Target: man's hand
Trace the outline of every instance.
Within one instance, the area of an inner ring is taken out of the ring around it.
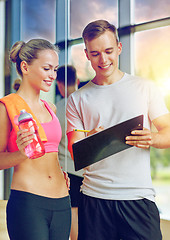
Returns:
[[[100,127],[92,129],[91,131],[87,133],[87,136],[93,135],[93,134],[104,130],[104,128],[105,127],[101,126]]]
[[[70,190],[70,178],[68,176],[67,172],[63,171],[62,170],[64,177],[64,178],[66,181],[67,189]]]
[[[142,130],[134,130],[131,132],[132,136],[127,136],[126,139],[126,144],[134,146],[145,149],[148,149],[151,145],[152,147],[152,134],[153,134],[155,133],[151,133],[151,131],[145,128]]]

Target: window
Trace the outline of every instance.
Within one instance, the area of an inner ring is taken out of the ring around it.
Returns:
[[[72,39],[81,37],[82,32],[85,26],[90,22],[99,19],[103,19],[107,20],[117,26],[118,22],[118,21],[117,0],[104,0],[106,1],[101,0],[95,1],[97,0],[85,0],[87,1],[81,0],[71,0],[70,3],[70,36]]]
[[[95,73],[91,66],[90,61],[87,60],[84,50],[85,48],[84,44],[78,44],[76,45],[71,47],[71,58],[69,62],[70,64],[74,65],[77,70],[77,75],[80,81],[82,82],[90,80],[92,80],[95,74]]]
[[[70,37],[72,40],[77,38],[81,38],[82,32],[84,28],[89,22],[94,21],[100,19],[104,19],[112,23],[117,27],[118,23],[118,11],[117,0],[108,0],[104,1],[100,0],[97,1],[93,0],[85,0],[87,1],[79,0],[71,0],[70,3]],[[74,40],[76,44],[72,46],[71,45],[71,49],[69,59],[69,64],[73,64],[76,67],[79,80],[83,82],[86,81],[91,80],[94,76],[95,73],[85,55],[84,50],[84,44],[81,44],[75,40]]]
[[[56,30],[55,24],[56,4],[56,0],[49,0],[51,1],[45,0],[38,0],[36,1],[32,0],[28,1],[26,0],[22,0],[21,12],[21,16],[22,20],[21,19],[22,24],[21,29],[21,39],[25,41],[27,41],[33,38],[44,38],[52,42],[53,43],[55,43],[55,28]]]
[[[169,0],[164,0],[160,1],[156,0],[149,0],[151,1],[145,0],[134,0],[135,2],[135,23],[138,23],[150,21],[162,18],[165,18],[170,16],[170,4]]]
[[[170,52],[170,47],[169,43],[170,35],[170,26],[166,27],[163,27],[151,30],[144,31],[135,33],[135,71],[137,75],[153,80],[162,89],[162,93],[164,94],[167,105],[170,111],[170,70],[169,66]],[[170,183],[170,149],[159,149],[151,148],[151,164],[152,176],[154,187],[156,191],[156,201],[159,209],[163,217],[167,218],[170,217],[170,209],[169,205],[170,199],[170,189],[168,184]]]
[[[139,32],[135,34],[135,58],[136,74],[144,77],[149,78],[155,81],[163,88],[170,80],[170,70],[169,66],[170,54],[170,46],[169,42],[170,36],[170,26],[166,27],[158,28],[157,29]],[[167,86],[164,90],[168,91]]]

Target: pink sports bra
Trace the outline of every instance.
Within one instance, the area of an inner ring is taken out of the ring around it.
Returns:
[[[59,121],[57,117],[50,107],[46,101],[42,100],[41,100],[44,104],[47,109],[51,115],[52,116],[52,120],[48,122],[44,123],[41,123],[42,126],[45,132],[47,138],[47,142],[44,142],[45,150],[46,153],[53,152],[58,152],[58,146],[60,142],[62,136],[62,132],[61,127]],[[17,137],[14,129],[11,130],[8,143],[8,148],[7,148],[9,152],[13,152],[18,150],[18,148],[16,142]]]

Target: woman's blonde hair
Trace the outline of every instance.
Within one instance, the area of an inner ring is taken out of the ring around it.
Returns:
[[[26,61],[29,64],[31,64],[33,60],[38,58],[38,53],[43,50],[53,50],[58,53],[59,53],[59,50],[57,46],[44,39],[32,39],[26,43],[23,41],[17,41],[12,47],[10,52],[9,57],[12,62],[16,63],[16,68],[19,75],[22,76],[22,73],[20,65],[22,61]]]
[[[19,87],[20,87],[21,83],[22,80],[19,78],[15,79],[15,80],[13,84],[13,86],[12,86],[15,91],[18,91]]]

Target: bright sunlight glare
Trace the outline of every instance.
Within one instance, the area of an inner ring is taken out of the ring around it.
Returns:
[[[161,82],[161,87],[163,94],[163,95],[167,95],[170,94],[170,78],[163,78],[165,79],[161,79],[160,84]]]

